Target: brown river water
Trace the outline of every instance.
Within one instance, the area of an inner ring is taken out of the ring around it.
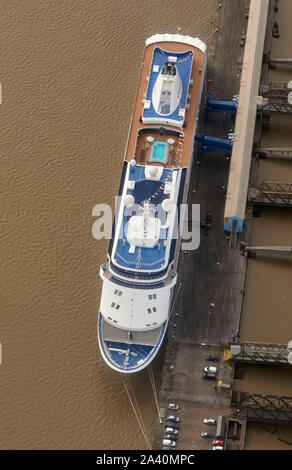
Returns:
[[[107,241],[95,241],[92,236],[92,207],[101,202],[113,205],[119,182],[123,157],[145,39],[156,32],[175,32],[179,25],[185,34],[195,35],[210,44],[216,0],[135,0],[69,0],[50,1],[40,0],[2,0],[0,7],[0,40],[2,99],[0,124],[2,157],[1,186],[1,243],[0,341],[2,345],[2,363],[0,367],[0,448],[57,448],[144,449],[145,444],[119,376],[104,364],[97,349],[96,322],[101,283],[98,277],[99,266],[105,259]],[[285,343],[291,338],[291,261],[261,258],[249,261],[241,335],[242,339]],[[265,210],[262,217],[253,221],[252,243],[292,245],[292,220],[290,211]],[[291,394],[291,376],[287,381],[281,372],[266,372],[260,381],[251,367],[244,379],[245,389],[260,393],[266,387],[273,393]],[[150,437],[155,419],[155,406],[147,371],[133,377],[133,385]],[[292,7],[290,0],[280,0],[279,23],[282,38],[273,41],[273,56],[291,56],[291,33],[290,22]],[[272,118],[271,132],[264,135],[264,145],[292,146],[291,120],[283,117]],[[259,180],[292,181],[292,162],[266,161],[260,163]],[[269,448],[283,446],[278,439],[253,424],[248,431],[248,448]],[[276,71],[272,79],[279,80],[289,78],[289,73]],[[154,374],[158,377],[161,364],[159,357],[154,366]]]
[[[255,259],[249,259],[247,272],[245,293],[240,333],[240,338],[245,341],[255,341],[282,344],[287,344],[292,338],[292,260],[286,257],[260,256]],[[287,396],[292,396],[292,367],[271,367],[249,366],[245,368],[244,380],[236,382],[235,387],[239,390],[257,393]],[[251,245],[273,245],[292,246],[292,209],[276,209],[263,209],[261,217],[253,219],[251,239]],[[255,423],[249,423],[247,429],[247,449],[292,449],[287,444],[280,440],[282,436],[287,437],[292,441],[292,426],[276,426],[275,432],[270,433]],[[272,45],[271,58],[290,57],[292,51],[291,42],[292,38],[291,31],[292,0],[279,0],[279,11],[276,16],[280,29],[280,39],[273,39]],[[272,116],[270,130],[263,133],[262,146],[267,147],[292,147],[292,116]],[[271,160],[261,160],[258,173],[258,182],[268,181],[292,183],[292,161]],[[292,80],[292,69],[281,67],[270,73],[270,80],[286,82]]]
[[[144,449],[145,443],[122,385],[121,377],[105,365],[98,352],[96,330],[96,323],[101,283],[98,276],[99,266],[105,260],[107,241],[95,241],[92,236],[92,209],[98,202],[113,204],[119,183],[125,146],[145,39],[156,32],[175,32],[180,25],[184,33],[197,36],[208,43],[211,39],[213,18],[217,0],[127,0],[51,0],[2,0],[0,7],[0,42],[2,98],[0,126],[1,142],[1,292],[0,339],[2,346],[2,363],[0,367],[0,448]],[[150,436],[155,418],[155,407],[147,372],[143,372],[133,378],[135,391]]]

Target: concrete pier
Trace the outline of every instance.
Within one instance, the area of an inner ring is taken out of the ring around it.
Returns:
[[[231,232],[233,220],[237,220],[237,231],[242,231],[243,223],[246,211],[246,204],[253,144],[255,126],[260,82],[265,39],[269,5],[269,0],[251,0],[245,50],[243,62],[238,104],[234,136],[234,143],[231,157],[231,161],[227,192],[226,203],[224,215],[224,229]]]

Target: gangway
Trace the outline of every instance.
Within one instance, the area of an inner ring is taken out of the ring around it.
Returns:
[[[201,151],[215,151],[213,150],[224,151],[230,153],[232,152],[233,140],[233,134],[229,133],[227,139],[214,137],[206,136],[204,132],[202,131],[201,137],[200,135],[196,135],[195,137],[195,141],[199,142],[201,145]]]
[[[236,349],[234,348],[237,354],[233,353],[230,357],[236,361],[236,362],[254,364],[277,365],[283,364],[286,365],[288,364],[288,355],[290,351],[287,345],[265,343],[249,342],[245,342],[238,346],[236,344]],[[233,349],[231,346],[231,352]]]
[[[249,421],[254,421],[266,423],[292,423],[292,397],[270,395],[254,394],[237,391],[232,392],[231,410],[233,415],[241,419],[246,419]]]
[[[268,182],[264,182],[258,187],[250,188],[248,196],[248,201],[256,205],[283,207],[292,207],[292,183]]]
[[[276,147],[270,148],[272,147],[267,148],[263,147],[258,147],[260,148],[255,148],[254,151],[258,156],[258,158],[263,159],[268,158],[279,159],[283,159],[292,160],[292,147]]]
[[[223,112],[223,113],[227,112],[232,114],[236,114],[237,110],[238,99],[238,95],[234,95],[232,99],[233,100],[229,100],[221,99],[211,100],[210,90],[207,95],[206,108],[205,106],[206,116],[207,116],[209,112]]]

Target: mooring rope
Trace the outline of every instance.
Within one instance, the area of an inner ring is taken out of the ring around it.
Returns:
[[[125,379],[122,375],[122,378],[123,384],[129,399],[131,405],[137,420],[139,426],[144,438],[147,445],[149,449],[151,449],[151,445],[146,432],[142,418],[140,420],[140,418],[135,408],[135,406],[131,397],[127,386],[125,380]],[[139,409],[140,417],[141,415],[140,411]],[[135,397],[136,402],[137,404],[137,401]],[[132,392],[133,394],[133,389]]]
[[[160,416],[158,399],[157,394],[155,383],[154,374],[153,375],[152,365],[150,364],[148,368],[151,385],[152,386],[153,394],[157,411],[158,416],[160,424],[162,421]]]

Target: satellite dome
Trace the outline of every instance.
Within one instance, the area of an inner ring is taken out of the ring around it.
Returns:
[[[125,195],[123,199],[123,204],[124,202],[125,207],[129,208],[133,206],[135,201],[134,197],[132,195],[128,194],[129,195]]]
[[[158,171],[159,170],[155,167],[151,167],[150,170],[151,177],[152,175],[153,177],[156,176],[156,175]]]
[[[162,207],[165,212],[169,212],[172,211],[175,206],[175,205],[171,199],[164,199],[162,203]]]

